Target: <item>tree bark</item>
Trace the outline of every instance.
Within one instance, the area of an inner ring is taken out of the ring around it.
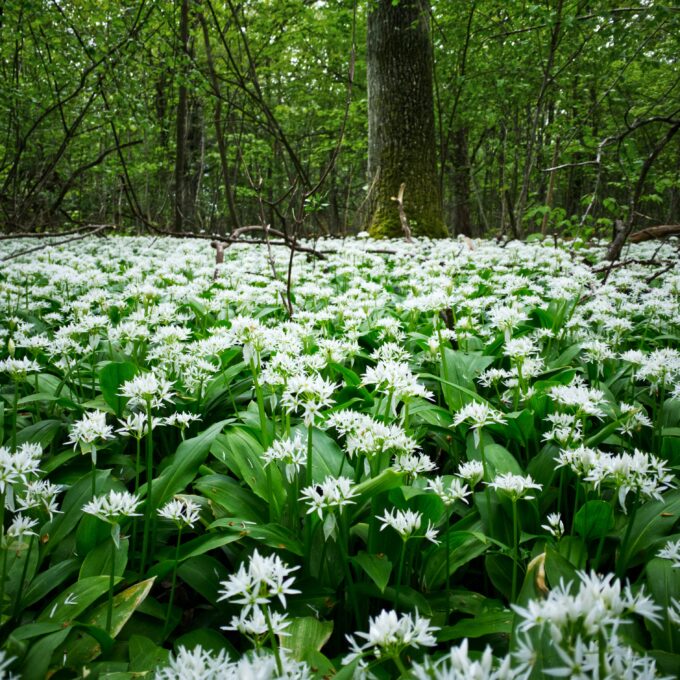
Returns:
[[[470,164],[468,150],[468,140],[467,129],[463,126],[459,126],[455,129],[453,144],[453,156],[454,166],[453,177],[455,210],[454,227],[456,235],[464,235],[470,237],[474,235],[471,221],[470,198]]]
[[[397,203],[392,198],[398,195],[400,185],[404,183],[403,206],[414,236],[446,237],[447,232],[443,219],[443,211],[436,164],[435,129],[433,94],[433,64],[429,31],[429,9],[427,0],[401,0],[397,5],[390,0],[375,0],[368,17],[368,38],[367,61],[369,128],[368,161],[368,181],[371,191],[368,201],[368,231],[374,237],[397,237],[403,234]]]

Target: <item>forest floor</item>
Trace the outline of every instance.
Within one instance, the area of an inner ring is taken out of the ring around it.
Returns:
[[[0,566],[0,669],[28,678],[221,677],[413,677],[417,678],[585,676],[606,678],[669,676],[680,667],[680,334],[680,256],[676,240],[631,245],[613,267],[604,260],[605,245],[580,243],[330,239],[304,244],[324,254],[297,253],[290,271],[288,248],[232,244],[218,265],[208,241],[145,237],[88,238],[52,248],[26,239],[0,243]]]

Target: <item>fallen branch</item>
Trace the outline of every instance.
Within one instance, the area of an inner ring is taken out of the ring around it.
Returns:
[[[22,238],[31,238],[38,239],[54,237],[59,238],[82,232],[86,230],[98,229],[101,225],[94,225],[88,224],[70,230],[59,232],[16,232],[5,234],[0,234],[0,240],[10,240]],[[112,224],[110,228],[116,228]]]
[[[82,230],[76,235],[58,242],[47,242],[31,248],[15,252],[1,259],[0,262],[5,262],[21,256],[27,255],[38,251],[48,247],[60,246],[80,240],[106,230],[113,230],[117,227],[113,225],[87,225],[92,229],[84,232]]]
[[[663,238],[674,235],[680,235],[680,224],[670,224],[666,225],[660,225],[646,228],[630,234],[628,238],[629,242],[637,243],[660,238]]]

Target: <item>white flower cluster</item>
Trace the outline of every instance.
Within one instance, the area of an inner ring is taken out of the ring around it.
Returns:
[[[265,467],[275,461],[279,461],[284,464],[286,477],[291,483],[302,467],[306,464],[307,448],[306,442],[303,438],[302,434],[298,431],[293,439],[281,439],[274,441],[272,445],[263,453],[262,457]]]
[[[557,460],[558,466],[568,466],[586,481],[592,483],[595,489],[602,487],[613,487],[622,510],[626,513],[626,500],[630,492],[640,499],[653,499],[661,500],[663,492],[674,486],[674,477],[666,462],[651,454],[635,450],[633,454],[626,453],[614,454],[587,447],[581,447],[561,451]]]
[[[373,418],[369,415],[349,410],[340,410],[330,415],[326,420],[326,426],[335,428],[341,436],[345,437],[345,448],[350,458],[357,455],[374,456],[386,452],[409,454],[417,450],[417,444],[414,439],[407,435],[403,428],[396,424],[386,424]]]
[[[137,496],[126,491],[119,492],[112,489],[107,495],[97,496],[87,503],[82,508],[83,512],[93,515],[104,521],[111,523],[116,523],[125,517],[140,516],[136,511],[141,501]]]
[[[542,490],[542,485],[534,482],[530,475],[524,476],[511,473],[504,473],[495,477],[494,481],[487,485],[498,492],[501,492],[506,495],[514,502],[523,498],[529,500],[535,497],[528,494],[532,490]]]
[[[212,654],[198,645],[190,650],[181,645],[176,655],[171,655],[168,665],[157,669],[154,676],[155,680],[311,680],[312,676],[311,670],[306,663],[294,660],[291,655],[287,654],[285,648],[280,650],[281,672],[277,669],[277,662],[273,654],[262,651],[245,655],[232,662],[224,650]]]
[[[390,360],[379,360],[376,366],[368,367],[362,377],[362,381],[364,385],[374,384],[377,391],[386,395],[390,401],[390,409],[393,416],[396,412],[397,406],[400,402],[407,402],[415,397],[431,399],[434,395],[418,382],[407,363],[390,359]]]
[[[158,509],[159,516],[172,521],[180,527],[185,526],[193,528],[194,524],[198,521],[200,509],[198,505],[190,499],[178,496],[165,504],[162,508]]]
[[[171,402],[174,395],[172,391],[172,383],[162,375],[157,375],[152,372],[146,372],[138,375],[132,379],[124,382],[120,390],[120,395],[128,399],[128,408],[132,409],[137,408],[144,408],[148,403],[153,409],[158,409],[162,407],[164,403]]]
[[[486,402],[478,402],[474,401],[465,405],[454,415],[452,427],[457,427],[464,423],[468,423],[473,432],[474,440],[476,448],[480,445],[481,437],[480,429],[491,424],[502,424],[506,422],[505,417],[498,411],[494,409]]]
[[[301,490],[301,499],[309,505],[308,514],[316,512],[321,519],[325,511],[333,510],[335,508],[342,508],[355,502],[351,499],[356,496],[352,480],[342,476],[337,478],[328,476],[321,484],[312,485]]]
[[[15,450],[11,450],[7,447],[0,447],[0,493],[9,493],[12,486],[20,482],[27,484],[29,477],[38,473],[42,455],[42,449],[39,444],[31,443],[23,443]]]
[[[436,639],[433,634],[438,628],[430,625],[430,620],[421,616],[417,613],[400,615],[393,610],[388,611],[383,610],[380,614],[369,619],[369,628],[367,632],[362,631],[355,633],[356,637],[352,636],[347,636],[351,651],[343,660],[344,665],[350,663],[356,659],[370,654],[376,657],[398,657],[407,647],[430,647],[436,645]],[[362,645],[355,638],[360,637],[365,641]]]
[[[270,604],[273,598],[277,597],[282,605],[286,607],[286,595],[300,593],[291,587],[296,579],[289,575],[299,567],[288,567],[277,555],[263,556],[255,549],[247,566],[242,563],[236,573],[231,575],[227,581],[222,581],[218,601],[229,600],[242,605],[247,614],[251,609]]]
[[[292,412],[302,409],[303,413],[303,420],[306,426],[312,426],[316,421],[322,409],[331,405],[334,401],[333,394],[337,386],[316,373],[311,375],[299,375],[293,376],[289,379],[282,396],[281,403],[288,412]]]
[[[425,532],[422,536],[416,533],[420,529],[422,521],[422,513],[416,511],[408,510],[403,511],[394,508],[391,510],[385,510],[383,516],[376,516],[382,523],[380,530],[390,527],[399,533],[404,541],[413,538],[422,537],[436,544],[439,542],[436,538],[438,534],[430,520]]]

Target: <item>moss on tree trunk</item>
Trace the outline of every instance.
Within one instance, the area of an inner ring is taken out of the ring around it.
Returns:
[[[436,168],[435,127],[433,101],[432,56],[429,32],[428,8],[426,0],[401,0],[397,5],[390,0],[374,0],[368,19],[368,63],[369,152],[368,162],[369,188],[367,229],[373,237],[391,237],[403,235],[396,201],[392,200],[398,193],[401,183],[405,184],[404,207],[413,235],[440,237],[447,236]]]

